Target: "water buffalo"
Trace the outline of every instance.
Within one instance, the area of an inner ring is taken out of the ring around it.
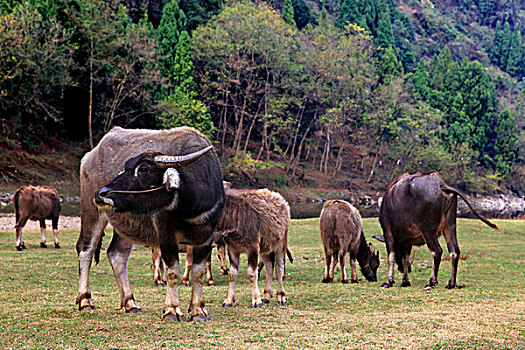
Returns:
[[[52,220],[52,225],[54,236],[54,240],[55,248],[60,248],[58,233],[58,222],[61,209],[60,201],[57,190],[50,186],[22,186],[14,194],[13,199],[16,222],[15,228],[16,230],[16,241],[15,246],[18,251],[26,248],[22,236],[22,229],[26,224],[28,220],[40,221],[41,241],[40,245],[43,249],[47,247],[45,234],[46,228],[45,220]]]
[[[356,208],[349,203],[343,200],[330,200],[323,207],[320,217],[320,227],[321,237],[325,252],[326,264],[324,277],[322,281],[324,283],[333,282],[334,270],[339,260],[342,275],[341,280],[342,283],[349,283],[345,269],[345,257],[348,250],[350,253],[351,277],[351,283],[358,283],[356,271],[356,258],[359,263],[361,271],[367,280],[373,282],[377,282],[377,270],[380,264],[379,257],[379,252],[376,253],[372,244],[367,244],[363,231],[361,216]]]
[[[193,244],[193,287],[189,311],[191,319],[202,321],[210,320],[204,305],[203,289],[206,259],[211,249],[214,230],[221,216],[225,199],[221,170],[217,156],[206,137],[193,128],[183,127],[164,131],[144,130],[131,130],[115,128],[106,135],[95,148],[83,157],[80,170],[81,186],[81,231],[76,245],[79,256],[79,289],[77,300],[80,310],[94,310],[89,283],[89,273],[93,256],[97,257],[103,231],[108,222],[114,227],[114,234],[107,253],[118,284],[122,307],[128,312],[141,312],[132,294],[127,272],[127,263],[134,243],[160,247],[163,260],[167,267],[167,295],[163,310],[163,320],[170,322],[187,321],[181,310],[177,289],[181,272],[179,262],[179,244]]]
[[[252,299],[251,306],[257,308],[262,307],[262,303],[269,303],[272,296],[272,285],[274,261],[278,284],[277,295],[277,301],[279,305],[286,305],[287,301],[283,284],[285,268],[285,257],[287,253],[287,241],[290,222],[290,209],[288,204],[280,194],[266,189],[250,190],[226,189],[226,203],[222,218],[217,228],[217,232],[223,236],[227,246],[230,264],[228,293],[223,303],[223,307],[232,307],[235,301],[234,296],[239,267],[239,258],[241,253],[246,253],[248,260],[247,274],[252,285]],[[266,273],[266,284],[262,299],[257,285],[258,279],[258,266],[257,262],[259,254],[264,264]]]
[[[432,289],[438,284],[437,277],[443,251],[437,239],[443,235],[447,244],[452,267],[450,279],[446,288],[451,289],[457,287],[456,280],[457,270],[460,253],[456,235],[457,196],[461,197],[476,216],[490,227],[497,229],[497,226],[492,223],[475,211],[471,204],[460,191],[448,185],[442,177],[436,171],[428,174],[419,173],[402,175],[388,186],[382,201],[379,220],[383,231],[383,236],[373,236],[386,243],[389,265],[387,281],[381,287],[392,287],[394,283],[394,264],[398,263],[398,268],[403,274],[403,280],[402,287],[411,285],[409,278],[410,266],[410,253],[413,246],[427,245],[433,258],[433,266],[429,282],[425,289]]]

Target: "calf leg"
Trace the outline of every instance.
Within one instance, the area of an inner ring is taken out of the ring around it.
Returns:
[[[206,260],[206,275],[207,283],[209,286],[213,286],[215,285],[215,281],[214,283],[213,278],[211,270],[211,248],[210,250],[210,254],[208,254],[208,256]]]
[[[52,219],[52,227],[54,235],[54,244],[56,249],[59,249],[60,247],[58,235],[58,217]]]
[[[188,287],[189,285],[189,276],[192,270],[193,260],[193,246],[187,245],[186,248],[186,252],[187,254],[186,259],[186,263],[184,275],[182,277],[181,284]]]
[[[114,232],[113,237],[108,249],[107,254],[115,276],[119,289],[121,300],[121,307],[124,307],[126,313],[138,313],[142,311],[134,299],[128,277],[128,261],[133,245],[131,242],[121,237],[115,229]]]
[[[229,286],[227,294],[222,306],[226,308],[232,307],[235,301],[234,294],[235,296],[235,289],[239,266],[239,262],[240,252],[235,249],[231,246],[228,246],[228,254],[230,263],[229,276]]]
[[[258,262],[257,264],[258,256],[258,251],[252,251],[247,253],[248,263],[247,274],[250,281],[252,285],[252,308],[260,308],[263,306],[261,297],[260,292],[258,286]]]
[[[189,311],[191,319],[198,321],[210,321],[207,310],[205,308],[203,289],[207,257],[211,254],[211,241],[209,244],[201,246],[194,246],[192,258],[193,259],[192,270],[192,296]]]
[[[154,247],[152,250],[152,259],[154,267],[154,284],[158,286],[165,285],[166,278],[165,277],[165,268],[164,263],[161,256],[160,247]]]
[[[273,264],[272,260],[268,254],[262,254],[261,259],[264,264],[266,276],[265,288],[263,293],[262,302],[265,303],[270,303],[270,300],[272,296],[272,292],[273,272]]]
[[[330,275],[331,267],[332,251],[325,248],[325,270],[324,277],[322,281],[324,283],[328,283],[333,281],[333,273],[331,274]]]
[[[20,251],[24,249],[26,249],[23,239],[22,234],[22,229],[25,225],[27,223],[28,217],[22,216],[21,215],[21,219],[16,223],[15,230],[15,246],[16,250]]]
[[[351,283],[358,283],[358,281],[356,269],[356,259],[352,257],[350,257],[351,273]]]
[[[40,225],[41,239],[40,245],[42,248],[46,248],[47,247],[46,243],[46,239],[45,235],[46,227],[45,220],[39,220]]]
[[[226,263],[226,258],[225,245],[222,241],[217,244],[217,251],[218,257],[220,261],[221,266],[219,275],[227,275],[228,273],[228,269]]]
[[[277,301],[279,305],[285,306],[287,305],[287,301],[286,297],[283,283],[285,272],[285,263],[286,247],[282,247],[282,249],[278,249],[275,254],[276,270],[276,275],[278,284],[277,293]],[[268,273],[267,276],[268,279]]]
[[[346,254],[346,250],[342,249],[339,252],[338,256],[341,269],[341,283],[345,284],[348,283],[348,280],[346,272],[345,260]],[[334,266],[335,268],[335,263]]]
[[[395,283],[394,278],[395,257],[395,251],[391,250],[389,251],[388,252],[388,265],[389,263],[387,281],[380,287],[388,288],[392,287]],[[388,251],[388,246],[387,245],[387,249]]]

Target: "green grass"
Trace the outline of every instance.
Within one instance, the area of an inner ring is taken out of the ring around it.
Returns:
[[[495,231],[476,220],[460,219],[458,223],[460,248],[467,260],[460,260],[458,282],[467,286],[463,289],[445,290],[451,268],[448,261],[442,261],[437,288],[426,293],[423,289],[430,277],[431,257],[426,247],[417,248],[413,254],[412,288],[400,288],[401,274],[396,270],[396,285],[388,290],[379,287],[386,277],[385,247],[383,243],[373,242],[381,252],[380,283],[341,284],[339,269],[333,284],[322,284],[324,255],[319,235],[317,219],[293,220],[288,244],[295,260],[293,264],[288,264],[285,285],[289,303],[287,307],[279,307],[275,301],[261,309],[249,309],[251,297],[246,271],[246,261],[243,256],[236,293],[237,306],[228,310],[220,308],[227,291],[227,276],[218,276],[218,265],[215,252],[213,270],[217,287],[205,287],[205,299],[213,322],[205,323],[170,324],[161,322],[161,311],[165,295],[164,287],[154,287],[149,248],[137,247],[130,260],[129,269],[134,296],[145,312],[138,315],[128,315],[121,310],[117,286],[105,254],[101,255],[101,263],[91,269],[91,286],[97,310],[93,312],[78,312],[75,303],[78,284],[78,265],[75,245],[78,231],[61,231],[62,250],[39,248],[39,233],[27,231],[24,235],[28,249],[22,253],[14,250],[14,232],[0,232],[0,349],[280,349],[398,349],[402,348],[447,349],[523,349],[525,342],[525,222],[496,220],[502,231]],[[377,219],[364,219],[367,239],[381,231]],[[189,304],[190,288],[178,287],[184,308]],[[106,237],[103,247],[107,247],[110,240]]]

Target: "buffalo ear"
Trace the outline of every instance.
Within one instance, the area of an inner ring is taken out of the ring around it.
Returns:
[[[386,242],[385,241],[384,235],[376,235],[372,236],[372,237],[382,242]]]
[[[232,184],[232,183],[227,181],[223,181],[223,186],[225,191],[226,191],[231,188]]]
[[[164,173],[163,180],[163,182],[166,187],[166,189],[176,189],[180,188],[181,185],[181,181],[178,173],[176,169],[171,167],[169,169],[168,167]]]

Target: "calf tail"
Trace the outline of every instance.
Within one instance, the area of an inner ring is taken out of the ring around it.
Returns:
[[[287,247],[286,252],[286,253],[291,264],[292,262],[293,264],[293,258],[291,254],[291,253]]]
[[[487,225],[497,230],[499,230],[499,228],[494,224],[484,217],[478,213],[476,211],[473,207],[469,200],[458,190],[444,183],[442,183],[441,187],[444,192],[453,193],[461,197],[465,202],[470,209],[474,214],[479,219]]]
[[[18,227],[18,224],[20,219],[19,204],[19,200],[20,190],[17,190],[14,195],[13,198],[14,207],[16,223],[15,222],[15,227]]]

